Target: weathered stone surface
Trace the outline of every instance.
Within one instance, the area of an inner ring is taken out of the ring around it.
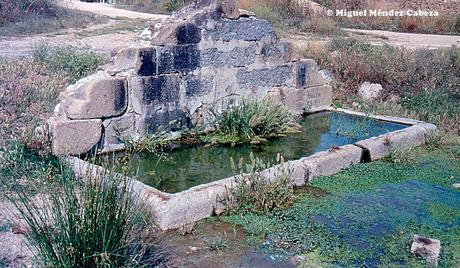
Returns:
[[[303,59],[297,62],[297,87],[300,88],[304,88],[320,86],[324,84],[324,80],[319,72],[318,67],[315,61],[311,59]]]
[[[220,51],[216,48],[212,48],[204,50],[200,52],[200,66],[205,67],[210,67],[208,66],[217,67],[222,67],[226,66],[241,67],[251,64],[255,62],[256,54],[256,50],[254,45],[245,48],[241,47],[236,47],[228,52],[224,51]]]
[[[265,37],[277,39],[276,33],[268,21],[251,17],[249,18],[241,18],[237,20],[233,20],[223,19],[221,23],[216,25],[214,29],[205,33],[205,35],[210,37],[214,40],[222,40],[227,42],[233,40],[258,41]]]
[[[233,19],[237,19],[240,17],[239,6],[239,1],[237,0],[221,0],[220,2],[219,0],[222,10],[223,14],[226,18]]]
[[[114,76],[117,73],[131,69],[134,69],[139,75],[146,76],[156,75],[156,51],[154,47],[127,47],[119,50],[113,59],[113,63],[107,67],[107,71]]]
[[[183,128],[188,128],[192,127],[191,119],[187,113],[177,107],[173,110],[169,110],[162,107],[159,109],[155,109],[155,106],[153,106],[146,115],[144,119],[145,128],[148,133],[155,133],[159,130],[171,131],[175,131],[179,130]]]
[[[323,69],[319,71],[319,72],[323,79],[325,83],[331,85],[334,80],[334,76],[330,71],[326,69]]]
[[[331,106],[332,99],[332,88],[328,84],[323,86],[315,87],[303,89],[296,89],[284,92],[284,102],[287,107],[295,114],[301,114],[307,112],[313,112],[325,109]]]
[[[422,257],[425,258],[428,263],[434,266],[437,266],[439,257],[441,250],[441,244],[440,240],[423,237],[418,235],[414,235],[413,242],[411,246],[411,251],[412,253]]]
[[[73,94],[67,97],[63,104],[63,108],[67,117],[74,119],[89,119],[111,117],[123,114],[127,106],[127,83],[125,79],[121,78],[101,78],[90,82],[75,90]]]
[[[281,65],[273,68],[269,68],[250,70],[246,68],[243,68],[238,71],[236,76],[238,84],[241,88],[251,88],[255,86],[258,87],[275,87],[284,86],[290,83],[288,82],[292,80],[293,74],[293,70],[292,66],[288,65]]]
[[[142,78],[142,84],[141,88],[142,92],[142,103],[146,104],[159,103],[164,103],[178,101],[180,88],[180,79],[179,75],[172,74],[174,75],[162,75],[158,76],[146,77]]]
[[[412,126],[404,129],[364,140],[358,142],[355,144],[361,147],[368,151],[370,156],[370,160],[373,161],[380,159],[387,156],[394,150],[404,151],[423,144],[425,143],[425,130],[421,128],[416,126]]]
[[[451,186],[455,189],[460,189],[460,183],[455,183]]]
[[[104,134],[104,146],[112,145],[116,144],[120,144],[124,141],[122,140],[135,135],[135,131],[136,119],[134,114],[125,114],[124,116],[103,120]]]
[[[52,150],[54,155],[80,155],[88,152],[99,143],[102,132],[102,122],[100,119],[84,120],[68,120],[57,118],[52,118],[49,123],[51,132],[53,136],[52,139]]]
[[[285,63],[293,60],[293,47],[291,43],[283,42],[279,42],[281,43],[268,43],[263,45],[260,53],[261,53],[265,62]]]
[[[176,33],[177,41],[178,45],[185,44],[195,44],[200,42],[201,40],[201,30],[195,24],[191,23],[185,23],[179,27],[178,28]]]
[[[381,85],[368,82],[363,82],[365,83],[361,84],[358,90],[358,94],[360,95],[363,100],[368,101],[372,101],[376,99],[380,96],[380,94],[383,89]]]
[[[160,52],[158,63],[158,74],[164,74],[175,73],[194,70],[200,66],[200,53],[196,45],[192,44],[193,45],[181,45],[163,48]]]
[[[185,89],[186,97],[190,97],[199,96],[211,92],[213,88],[213,80],[212,78],[208,78],[201,76],[192,75],[188,75],[185,79]]]
[[[353,164],[360,163],[362,155],[362,149],[356,146],[352,145],[345,145],[331,150],[317,153],[309,157],[302,158],[301,160],[303,163],[302,170],[308,170],[308,174],[304,175],[306,183],[317,177],[324,176],[329,176],[337,173]]]

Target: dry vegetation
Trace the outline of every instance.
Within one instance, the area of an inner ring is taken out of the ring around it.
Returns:
[[[384,89],[381,96],[380,102],[372,104],[360,103],[359,107],[363,109],[370,109],[377,113],[392,114],[413,117],[435,123],[444,129],[460,134],[460,71],[460,49],[456,48],[437,50],[420,49],[416,51],[387,46],[375,46],[367,44],[348,38],[335,38],[327,45],[310,47],[303,51],[302,57],[313,58],[324,68],[331,70],[336,79],[334,83],[336,101],[336,105],[349,105],[355,102],[362,102],[356,96],[357,90],[360,84],[366,81],[374,83],[380,83]]]
[[[104,21],[104,19],[91,13],[67,9],[57,6],[54,0],[0,0],[0,35],[5,35],[34,34],[47,32],[47,33],[61,29],[72,28],[84,28]]]
[[[178,10],[188,4],[194,1],[190,0],[121,0],[116,3],[121,7],[138,11],[157,14],[159,13],[163,14],[167,14]]]

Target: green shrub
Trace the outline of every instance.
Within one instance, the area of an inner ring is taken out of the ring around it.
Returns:
[[[267,212],[292,202],[294,197],[293,194],[294,185],[291,177],[292,172],[291,168],[286,165],[283,158],[279,154],[277,157],[278,169],[275,171],[266,171],[271,165],[255,157],[251,153],[250,158],[250,162],[245,164],[240,160],[237,167],[232,158],[231,161],[232,168],[235,174],[235,185],[229,189],[229,196],[219,201],[224,204],[229,211],[244,211],[251,210],[261,212]]]
[[[92,170],[88,174],[88,179],[84,181],[76,179],[70,169],[63,166],[57,171],[53,168],[55,184],[49,186],[46,193],[41,194],[40,197],[32,195],[28,191],[18,190],[13,192],[8,197],[18,210],[23,218],[28,230],[28,245],[45,267],[140,267],[147,262],[154,262],[155,252],[149,249],[152,259],[145,258],[147,247],[141,243],[140,232],[142,223],[142,205],[138,200],[129,181],[125,178],[109,172]],[[46,167],[42,170],[35,168],[36,172],[50,173]],[[17,174],[18,178],[28,175],[27,170],[21,169],[25,174]]]
[[[72,46],[60,47],[51,47],[46,44],[38,46],[34,51],[33,56],[34,61],[44,64],[51,72],[65,72],[69,78],[69,83],[73,83],[79,79],[95,71],[98,66],[104,62],[104,57],[100,54],[93,52],[86,48],[77,48]]]
[[[225,135],[237,136],[244,140],[250,140],[255,137],[258,136],[264,137],[285,132],[289,130],[291,126],[291,122],[292,118],[289,112],[283,105],[276,103],[266,98],[259,101],[244,101],[239,105],[233,107],[219,115],[217,122],[219,129],[217,131]]]

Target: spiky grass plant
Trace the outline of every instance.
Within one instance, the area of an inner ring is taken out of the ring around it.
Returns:
[[[84,181],[76,178],[71,170],[63,166],[58,174],[54,178],[56,183],[49,186],[48,192],[32,195],[26,191],[20,190],[9,193],[9,198],[20,213],[28,230],[28,244],[41,263],[46,267],[141,267],[147,262],[151,263],[152,258],[148,259],[144,253],[147,249],[138,238],[143,223],[142,204],[134,193],[131,183],[124,177],[108,171],[93,170],[89,171]],[[149,248],[151,256],[153,248]]]
[[[276,103],[268,98],[265,98],[261,100],[251,100],[253,101],[244,100],[241,105],[235,106],[226,111],[219,116],[218,121],[219,130],[222,134],[227,135],[236,136],[246,140],[250,140],[257,136],[263,137],[286,132],[292,128],[292,117],[288,110],[281,104]]]

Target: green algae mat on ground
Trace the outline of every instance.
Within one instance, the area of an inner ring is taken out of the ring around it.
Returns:
[[[300,255],[304,257],[304,267],[426,267],[424,260],[411,254],[410,249],[414,233],[420,235],[441,240],[441,253],[439,267],[460,267],[460,191],[453,189],[452,184],[460,181],[460,145],[455,144],[429,151],[423,147],[399,156],[379,162],[358,164],[334,176],[319,178],[312,182],[308,187],[299,189],[299,193],[294,205],[287,209],[280,209],[267,214],[243,213],[222,217],[224,221],[241,225],[249,235],[249,241],[260,246],[261,250],[272,256],[281,256]]]

